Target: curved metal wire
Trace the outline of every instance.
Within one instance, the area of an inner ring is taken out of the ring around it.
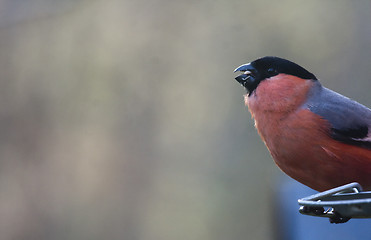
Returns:
[[[343,223],[348,221],[352,218],[371,218],[371,192],[363,192],[361,185],[355,182],[326,191],[303,198],[298,200],[299,205],[301,205],[299,212],[306,215],[321,217],[328,217],[331,223]]]

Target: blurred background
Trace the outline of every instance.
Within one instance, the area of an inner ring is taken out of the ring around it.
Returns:
[[[259,239],[278,239],[274,203],[285,179],[273,162],[268,152],[255,131],[250,115],[243,102],[244,89],[234,80],[233,68],[262,56],[274,55],[289,59],[303,66],[320,78],[322,84],[370,107],[371,71],[371,1],[285,0],[281,1],[201,0],[194,1],[146,0],[0,0],[0,239],[64,239],[190,240]],[[329,225],[325,219],[320,219],[322,224]],[[298,216],[295,202],[292,206]]]

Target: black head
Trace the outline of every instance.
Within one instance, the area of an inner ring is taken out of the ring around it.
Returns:
[[[304,79],[317,80],[317,78],[311,73],[302,67],[295,63],[285,59],[269,56],[265,56],[267,57],[260,58],[250,63],[242,65],[235,69],[235,72],[240,71],[244,73],[234,78],[245,87],[249,95],[256,89],[260,82],[266,79],[277,75],[282,73],[295,76]]]

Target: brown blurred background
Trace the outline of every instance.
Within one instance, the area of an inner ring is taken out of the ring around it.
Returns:
[[[173,240],[275,239],[271,204],[281,175],[255,131],[249,114],[243,103],[244,89],[235,82],[233,68],[263,55],[275,55],[293,60],[317,75],[326,86],[370,106],[371,72],[371,5],[369,1],[327,1],[317,0],[249,1],[231,0],[227,1],[113,0],[0,0],[0,238],[6,240],[82,239]]]

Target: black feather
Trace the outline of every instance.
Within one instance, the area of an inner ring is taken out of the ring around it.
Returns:
[[[369,141],[361,140],[368,137],[369,127],[364,125],[365,126],[359,126],[358,128],[346,129],[341,129],[331,128],[331,137],[339,141],[346,143],[363,147],[370,149],[371,149],[371,142]]]
[[[317,80],[316,76],[297,64],[288,60],[277,57],[271,56],[265,56],[267,57],[260,58],[252,62],[251,65],[255,67],[256,69],[260,74],[260,80],[262,80],[281,73],[287,74],[298,77],[304,79],[306,79]]]

